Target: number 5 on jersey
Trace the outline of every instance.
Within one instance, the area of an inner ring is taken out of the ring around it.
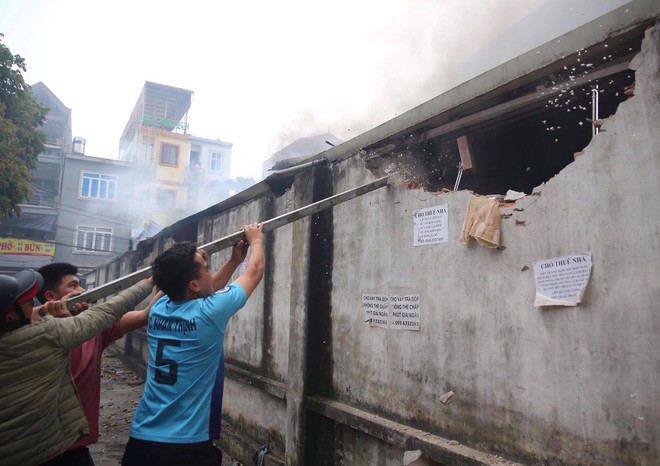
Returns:
[[[173,346],[178,347],[182,344],[179,340],[163,339],[158,339],[158,342],[155,362],[156,366],[155,375],[155,381],[162,384],[173,385],[176,383],[178,374],[178,366],[176,361],[172,359],[167,359],[163,357],[164,348],[167,346]],[[161,370],[165,366],[167,366],[167,371]]]

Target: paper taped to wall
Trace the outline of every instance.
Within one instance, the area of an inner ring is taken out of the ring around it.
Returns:
[[[448,242],[448,205],[444,204],[428,208],[421,209],[413,211],[413,246],[419,246],[438,243],[444,243]]]
[[[539,261],[534,263],[534,271],[536,287],[536,293],[534,307],[547,306],[576,306],[581,301],[590,277],[592,266],[591,254],[584,253]]]
[[[362,306],[365,316],[365,322],[372,327],[388,328],[398,330],[407,330],[420,331],[420,294],[362,294]]]

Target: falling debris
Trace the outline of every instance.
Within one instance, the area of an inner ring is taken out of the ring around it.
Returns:
[[[403,457],[403,465],[406,466],[410,465],[412,463],[417,460],[421,457],[421,450],[412,450],[408,451],[405,451]]]
[[[449,391],[441,396],[440,398],[440,402],[446,405],[448,405],[451,401],[454,395],[454,393],[453,391]]]
[[[524,193],[511,190],[508,190],[505,196],[504,201],[515,201],[524,197],[526,194]]]

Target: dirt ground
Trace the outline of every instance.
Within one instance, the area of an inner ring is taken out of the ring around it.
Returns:
[[[103,357],[101,387],[100,432],[100,439],[98,443],[89,447],[92,456],[97,466],[115,466],[120,465],[125,445],[128,440],[132,415],[142,393],[144,381],[123,364],[110,349],[105,352]],[[223,452],[223,466],[241,466],[238,462]]]

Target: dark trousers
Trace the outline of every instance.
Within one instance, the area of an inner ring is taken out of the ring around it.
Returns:
[[[94,462],[87,447],[83,447],[68,451],[42,464],[42,466],[95,466]]]
[[[222,465],[222,453],[210,440],[205,442],[181,444],[154,442],[135,439],[131,437],[127,443],[122,461],[122,466],[218,466]]]

